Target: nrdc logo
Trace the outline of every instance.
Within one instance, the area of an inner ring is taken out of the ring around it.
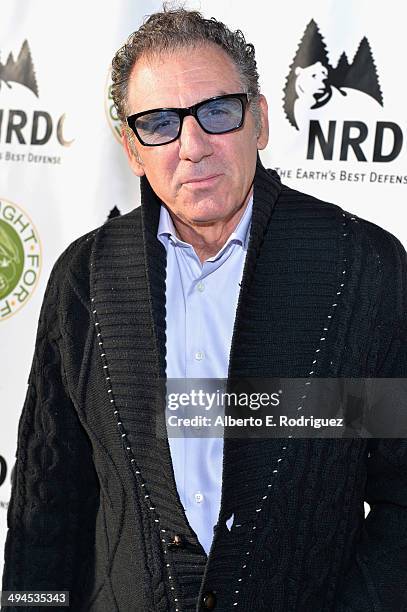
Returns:
[[[315,21],[311,20],[307,26],[288,74],[284,91],[284,110],[287,118],[291,125],[300,132],[307,133],[307,159],[314,159],[317,146],[325,160],[339,159],[346,162],[351,150],[358,161],[390,162],[397,158],[403,146],[403,134],[399,125],[391,121],[376,121],[383,108],[383,96],[375,63],[369,42],[366,36],[361,40],[357,51],[351,63],[344,51],[336,66],[331,65],[324,40]],[[366,122],[366,117],[373,118],[372,122]]]
[[[42,258],[41,246],[37,230],[28,216],[19,206],[1,198],[0,203],[0,321],[7,319],[16,313],[21,307],[25,305],[32,294],[37,284],[41,270]]]
[[[47,111],[33,108],[29,110],[29,107],[35,105],[32,96],[39,99],[39,91],[30,48],[27,39],[22,44],[16,60],[10,51],[5,64],[0,62],[0,100],[3,108],[0,108],[0,135],[4,143],[17,143],[21,145],[46,145],[54,134],[59,145],[66,147],[72,144],[73,140],[68,140],[64,133],[65,113],[56,119]],[[28,90],[32,95],[28,96]]]

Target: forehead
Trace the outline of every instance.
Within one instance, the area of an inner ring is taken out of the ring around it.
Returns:
[[[171,106],[176,107],[185,107],[210,97],[227,93],[237,93],[242,91],[241,79],[236,65],[227,53],[217,45],[211,44],[206,44],[193,47],[177,49],[165,52],[149,57],[141,57],[133,67],[128,84],[128,106],[131,114],[152,108]]]

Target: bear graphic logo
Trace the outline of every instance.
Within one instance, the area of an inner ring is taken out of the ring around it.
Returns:
[[[284,91],[284,110],[289,122],[299,131],[313,115],[315,110],[329,104],[329,108],[334,112],[351,106],[360,107],[362,97],[368,96],[383,107],[383,98],[375,65],[368,39],[364,36],[351,64],[343,51],[335,68],[330,63],[326,46],[323,38],[315,21],[311,20],[307,26],[288,74]]]
[[[10,88],[12,88],[11,82],[23,85],[29,89],[38,97],[38,88],[30,50],[27,39],[25,40],[22,45],[16,61],[14,59],[13,54],[9,53],[8,57],[5,64],[0,63],[0,88],[3,82]]]

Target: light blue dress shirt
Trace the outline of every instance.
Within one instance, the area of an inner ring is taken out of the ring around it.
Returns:
[[[157,237],[165,246],[167,253],[166,301],[166,337],[167,378],[194,378],[227,379],[229,356],[237,304],[249,237],[253,203],[251,198],[237,227],[217,254],[201,263],[193,247],[176,237],[176,231],[170,215],[165,207],[161,206]],[[218,521],[221,493],[223,454],[223,437],[168,437],[177,489],[188,521],[208,555],[213,537],[213,527]]]

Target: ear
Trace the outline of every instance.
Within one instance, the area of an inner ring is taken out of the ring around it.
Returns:
[[[296,67],[295,71],[295,75],[297,76],[302,72],[303,68],[302,68],[298,66],[299,67]]]
[[[145,174],[144,168],[136,148],[135,140],[133,140],[133,145],[129,140],[129,136],[125,126],[122,126],[121,133],[121,137],[122,143],[128,159],[129,164],[131,168],[136,175],[140,177]]]
[[[260,94],[259,99],[259,105],[260,113],[261,125],[259,133],[257,137],[257,146],[258,150],[263,150],[267,146],[269,138],[269,131],[268,110],[268,106],[267,101],[264,95]]]

